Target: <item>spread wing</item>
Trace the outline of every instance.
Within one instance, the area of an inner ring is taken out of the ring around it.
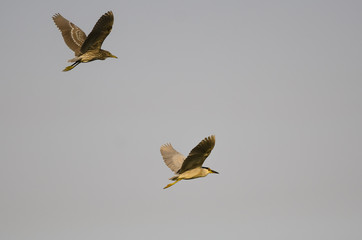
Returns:
[[[63,17],[58,13],[52,17],[54,22],[58,28],[61,32],[64,40],[67,45],[70,49],[74,51],[76,56],[79,56],[81,47],[83,44],[86,38],[86,34],[78,27],[74,24]]]
[[[81,48],[81,53],[84,53],[90,50],[95,50],[100,49],[102,44],[105,39],[109,34],[111,31],[113,25],[114,19],[114,17],[112,11],[108,11],[108,12],[101,16],[102,17],[98,20],[93,29],[84,42]]]
[[[203,140],[193,149],[191,151],[183,163],[182,166],[177,173],[180,174],[191,169],[198,168],[196,167],[201,167],[207,157],[208,157],[215,145],[215,136],[213,135],[208,137]]]
[[[170,143],[161,146],[160,151],[162,156],[165,163],[172,171],[176,173],[181,167],[183,162],[184,162],[185,156],[184,156],[175,150]]]

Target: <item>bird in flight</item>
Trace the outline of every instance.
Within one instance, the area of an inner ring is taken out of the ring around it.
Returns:
[[[174,181],[163,188],[165,189],[173,185],[182,180],[187,180],[206,176],[210,173],[214,173],[218,174],[219,173],[207,167],[203,167],[202,165],[211,152],[215,145],[215,137],[216,136],[212,135],[202,140],[195,148],[193,148],[187,157],[184,156],[175,150],[170,143],[165,144],[161,146],[160,151],[162,156],[165,163],[176,175],[168,180]]]
[[[73,64],[67,67],[62,71],[68,71],[74,68],[80,63],[84,63],[89,62],[95,60],[104,60],[107,58],[117,58],[108,51],[101,49],[102,44],[105,39],[111,31],[114,21],[114,17],[112,11],[109,11],[102,16],[97,22],[88,36],[77,26],[71,22],[66,19],[58,13],[52,17],[54,22],[61,32],[64,40],[68,47],[75,52],[75,58],[68,60],[68,62],[73,62]]]

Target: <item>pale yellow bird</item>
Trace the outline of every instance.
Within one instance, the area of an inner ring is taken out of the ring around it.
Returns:
[[[161,146],[160,151],[162,156],[165,163],[176,175],[168,180],[174,181],[163,188],[165,189],[173,185],[182,180],[187,180],[206,176],[210,173],[218,174],[219,173],[207,167],[202,167],[202,165],[211,152],[215,145],[215,136],[211,135],[203,140],[194,148],[191,151],[187,157],[184,156],[175,150],[170,143]]]

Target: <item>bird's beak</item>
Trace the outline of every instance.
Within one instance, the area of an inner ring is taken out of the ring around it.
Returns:
[[[211,170],[211,173],[219,174],[217,171]]]
[[[110,57],[114,58],[118,58],[117,59],[119,58],[113,55]]]

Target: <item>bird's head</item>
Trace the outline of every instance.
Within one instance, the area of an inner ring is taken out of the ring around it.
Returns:
[[[104,59],[107,58],[118,58],[109,52],[110,51],[103,50],[103,53]]]
[[[218,172],[213,170],[209,168],[205,168],[207,169],[209,173],[220,174]]]

